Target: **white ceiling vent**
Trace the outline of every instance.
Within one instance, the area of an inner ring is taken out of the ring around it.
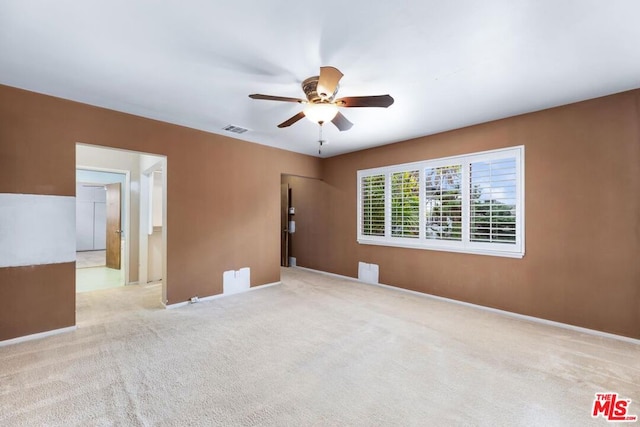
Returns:
[[[223,128],[223,130],[234,133],[238,134],[242,134],[248,131],[249,129],[233,125],[230,124]]]

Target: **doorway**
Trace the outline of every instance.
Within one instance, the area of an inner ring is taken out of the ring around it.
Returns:
[[[331,207],[326,203],[331,187],[319,178],[285,174],[281,174],[281,266],[288,267],[294,267],[299,266],[322,270],[322,260],[335,255],[326,243],[324,230],[327,224],[331,223]]]
[[[162,273],[159,281],[154,282],[154,288],[158,290],[158,303],[166,301],[166,224],[166,214],[167,158],[162,156],[80,143],[76,143],[76,168],[95,172],[116,174],[120,175],[120,225],[116,221],[111,227],[111,231],[105,234],[105,244],[104,271],[120,273],[117,278],[120,286],[147,284],[147,256],[141,256],[148,253],[147,224],[147,213],[148,200],[145,194],[146,188],[143,184],[145,173],[151,165],[159,164],[162,174],[157,181],[157,191],[162,195],[159,213],[163,226],[158,228],[158,250],[161,255],[155,258]],[[113,263],[107,266],[106,257],[110,250],[105,246],[110,237],[115,243],[120,236],[120,260],[117,256],[118,252],[114,252]],[[113,182],[98,182],[104,187],[105,197],[107,192],[107,185]],[[115,214],[119,210],[115,204],[110,208]],[[93,278],[95,287],[99,286],[99,278]],[[119,198],[114,197],[114,203]]]
[[[78,168],[76,174],[76,292],[83,292],[125,286],[125,272],[122,260],[122,254],[124,246],[123,224],[126,217],[123,188],[128,181],[127,171],[106,171]]]
[[[291,228],[291,208],[292,210],[291,201],[291,189],[288,183],[281,183],[281,262],[281,267],[290,267],[291,240],[290,238]]]

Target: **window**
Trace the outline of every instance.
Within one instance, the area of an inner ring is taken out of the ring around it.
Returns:
[[[415,238],[419,238],[419,170],[391,173],[391,235],[396,237]]]
[[[514,257],[522,257],[524,253],[524,217],[523,212],[524,146],[512,148],[366,170],[358,171],[358,243],[384,245]]]
[[[508,158],[492,161],[484,161],[472,163],[470,167],[471,211],[471,241],[480,242],[515,243],[516,239],[516,188],[517,184],[516,175],[516,162],[514,158]]]
[[[385,236],[385,175],[370,175],[362,178],[361,182],[360,203],[362,211],[360,227],[360,233],[365,236]]]
[[[446,166],[425,168],[425,195],[424,199],[425,207],[425,235],[427,239],[450,240],[460,241],[462,237],[462,166],[457,164]]]

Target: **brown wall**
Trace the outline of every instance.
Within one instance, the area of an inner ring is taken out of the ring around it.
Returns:
[[[640,145],[640,91],[634,91],[323,160],[7,87],[0,85],[0,193],[75,195],[75,142],[167,155],[168,159],[167,287],[169,303],[184,301],[193,295],[212,295],[222,292],[222,271],[251,266],[252,285],[279,281],[279,192],[281,173],[324,178],[320,180],[291,179],[297,226],[293,251],[300,265],[356,277],[358,261],[379,264],[382,283],[599,330],[640,338]],[[362,245],[356,243],[356,170],[517,145],[525,145],[526,187],[526,256],[517,259]],[[70,263],[51,266],[0,269],[0,340],[73,325],[75,321],[75,275]]]
[[[167,155],[167,298],[169,304],[184,301],[193,295],[206,296],[222,293],[222,273],[227,270],[251,267],[251,285],[274,282],[280,279],[279,260],[280,235],[279,194],[281,173],[319,177],[321,167],[319,159],[212,134],[25,91],[0,85],[0,193],[19,193],[74,196],[75,192],[75,142]],[[64,274],[57,276],[51,286],[42,286],[41,276],[27,268],[18,275],[0,268],[0,340],[73,325],[75,305],[75,276]],[[43,296],[35,301],[26,298],[36,294]]]
[[[305,209],[318,212],[315,227],[305,237],[306,227],[299,227],[295,239],[313,243],[298,254],[298,265],[356,277],[358,261],[379,264],[380,282],[404,288],[617,334],[640,338],[640,90],[611,96],[327,159],[323,163],[323,181],[293,183],[294,198],[301,191],[313,191],[314,195],[304,195]],[[356,243],[356,171],[362,169],[475,152],[518,145],[525,145],[526,256],[520,259],[365,245]]]
[[[0,341],[7,339],[33,334],[49,330],[59,329],[75,325],[75,263],[65,263],[19,267],[0,268]]]

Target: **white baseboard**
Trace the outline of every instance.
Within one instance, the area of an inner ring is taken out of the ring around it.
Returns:
[[[242,293],[282,284],[283,283],[279,281],[275,282],[251,287],[243,292],[234,293],[225,295],[226,294],[218,294],[210,296],[204,297],[199,297],[197,303],[200,303],[234,295],[242,294]],[[183,307],[193,303],[189,301],[182,302],[171,304],[163,304],[165,307],[165,309],[173,309]]]
[[[259,285],[249,288],[248,291],[251,291],[261,289],[268,287],[279,285],[283,284],[282,283],[281,281],[276,281],[278,282],[266,283],[268,284]]]
[[[75,325],[74,326],[52,330],[34,334],[27,335],[7,340],[0,341],[0,347],[2,347],[16,344],[29,341],[45,338],[51,336],[74,331],[78,328]]]
[[[187,305],[190,303],[187,301],[183,301],[185,302],[181,302],[172,304],[167,304],[163,302],[165,309],[173,309],[182,307]]]
[[[456,304],[468,307],[491,312],[513,318],[570,330],[591,335],[622,341],[640,346],[640,339],[633,338],[615,334],[568,324],[536,317],[507,311],[443,297],[402,288],[378,283],[370,283],[359,280],[355,278],[303,267],[295,267],[295,268],[339,278],[353,281],[367,285],[376,286],[398,291],[409,293],[419,296]]]

